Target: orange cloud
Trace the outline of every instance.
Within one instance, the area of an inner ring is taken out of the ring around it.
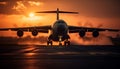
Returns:
[[[37,6],[43,5],[43,3],[41,2],[29,1],[27,2],[32,6],[36,5]]]
[[[12,7],[14,8],[11,8],[17,11],[20,12],[26,11],[24,10],[28,8],[22,3],[24,2],[21,1],[17,1],[16,3],[18,4]]]

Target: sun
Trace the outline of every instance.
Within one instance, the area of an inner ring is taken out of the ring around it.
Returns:
[[[29,16],[30,17],[34,17],[36,15],[34,13],[30,13]]]
[[[34,15],[36,14],[34,12],[30,12],[29,14],[28,12],[28,15],[23,17],[23,21],[31,23],[39,23],[39,20],[42,20],[44,18],[41,16]]]

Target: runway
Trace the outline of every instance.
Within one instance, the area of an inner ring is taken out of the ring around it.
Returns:
[[[99,69],[97,68],[104,69],[115,69],[119,67],[120,69],[119,63],[120,65],[120,47],[118,46],[49,46],[31,45],[0,45],[0,69],[79,69],[92,69],[90,68]]]

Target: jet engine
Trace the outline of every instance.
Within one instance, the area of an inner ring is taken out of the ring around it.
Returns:
[[[38,31],[37,30],[33,30],[32,33],[33,36],[37,36],[38,35]]]
[[[79,36],[82,37],[84,37],[86,33],[85,30],[80,30],[79,32]]]
[[[25,33],[21,30],[18,30],[17,32],[17,36],[22,37],[24,34]]]
[[[92,37],[98,37],[99,35],[99,31],[95,31],[97,30],[93,31],[92,35],[94,36]]]

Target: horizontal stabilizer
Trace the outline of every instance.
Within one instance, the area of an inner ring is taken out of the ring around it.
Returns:
[[[63,13],[74,14],[78,14],[78,12],[74,12],[64,11],[60,11],[58,7],[56,11],[40,11],[35,13],[56,13],[57,15],[57,20],[59,20],[59,13]]]
[[[64,11],[42,11],[38,12],[35,13],[69,13],[78,14],[78,12],[74,12]]]

